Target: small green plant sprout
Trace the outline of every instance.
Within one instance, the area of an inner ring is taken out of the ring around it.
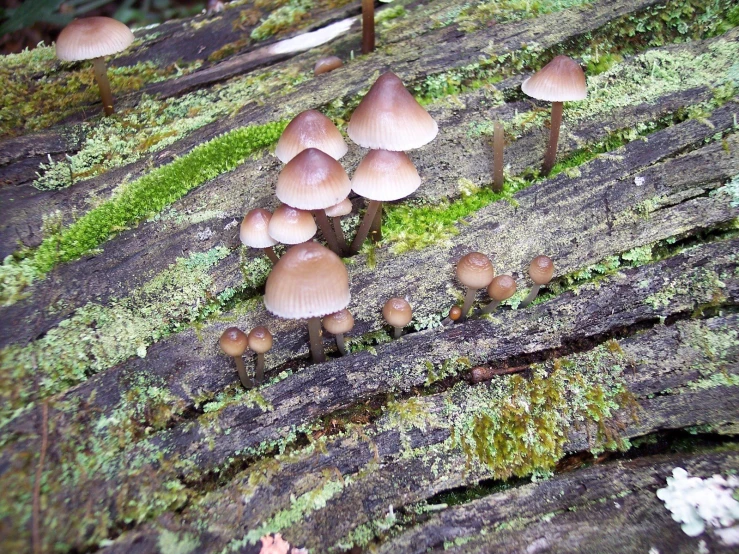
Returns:
[[[494,192],[503,192],[504,174],[503,172],[504,166],[503,162],[504,158],[504,129],[502,124],[499,120],[494,123],[494,134],[493,143],[494,157],[493,186],[492,188]]]
[[[271,333],[266,327],[258,326],[251,330],[248,336],[248,347],[257,354],[257,359],[255,373],[255,384],[260,385],[264,381],[265,353],[271,349],[273,344],[273,338]]]
[[[268,232],[272,238],[284,244],[289,245],[297,244],[311,240],[318,230],[314,219],[311,213],[307,211],[297,209],[283,204],[275,210],[269,223]]]
[[[327,216],[332,218],[332,222],[335,234],[341,250],[344,254],[348,254],[348,248],[341,224],[341,217],[351,214],[352,210],[352,203],[347,197],[344,200],[335,205],[330,207],[325,210]]]
[[[273,215],[266,209],[258,208],[250,211],[246,214],[240,226],[240,240],[245,246],[253,248],[262,249],[274,265],[279,259],[274,250],[274,245],[278,244],[278,241],[271,237],[269,231],[269,226]]]
[[[286,164],[302,151],[308,148],[315,148],[327,154],[336,160],[340,160],[348,151],[348,147],[343,137],[332,121],[328,117],[316,110],[305,110],[291,120],[281,135],[275,149],[275,155],[281,162]]]
[[[114,112],[113,99],[107,74],[107,69],[104,57],[123,51],[134,41],[134,35],[126,25],[114,19],[107,17],[90,17],[74,20],[62,30],[56,42],[56,53],[59,60],[70,61],[92,60],[95,78],[99,87],[105,115],[110,115]]]
[[[558,139],[562,120],[563,102],[583,100],[587,95],[586,79],[583,70],[575,60],[560,54],[532,76],[524,81],[521,86],[523,92],[532,98],[552,102],[552,111],[549,142],[542,170],[544,175],[548,175],[555,164]]]
[[[338,350],[342,355],[346,355],[346,350],[344,338],[344,334],[349,332],[354,326],[354,319],[351,313],[346,309],[340,311],[324,317],[323,321],[323,325],[326,331],[333,334],[335,338]]]
[[[501,302],[509,298],[515,294],[517,288],[515,280],[510,275],[499,275],[494,278],[488,287],[487,291],[489,296],[492,300],[489,304],[482,309],[481,314],[489,314],[499,306]]]
[[[229,327],[224,331],[219,340],[220,346],[224,353],[233,357],[237,368],[238,374],[242,384],[245,388],[250,389],[254,386],[252,382],[247,375],[245,365],[242,357],[248,346],[248,339],[246,334],[236,327]]]
[[[317,76],[326,73],[330,72],[343,66],[343,62],[339,57],[335,56],[327,56],[319,59],[316,63],[314,69],[314,76]]]
[[[458,321],[464,321],[474,301],[477,291],[488,286],[494,278],[494,268],[489,258],[485,255],[479,252],[471,252],[460,259],[456,268],[456,275],[461,284],[466,287],[466,292],[461,315]]]
[[[554,270],[554,266],[552,261],[548,256],[540,255],[533,259],[529,267],[529,275],[534,283],[534,285],[529,293],[519,306],[519,308],[526,308],[536,297],[542,285],[545,285],[551,281]]]
[[[382,312],[384,318],[394,329],[393,337],[396,339],[400,338],[403,328],[410,323],[412,316],[412,309],[410,305],[405,299],[395,297],[389,299],[384,306]]]

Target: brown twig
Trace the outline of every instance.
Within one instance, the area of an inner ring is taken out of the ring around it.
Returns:
[[[32,534],[33,550],[34,554],[40,554],[42,550],[40,530],[40,494],[42,473],[46,454],[48,438],[48,402],[44,402],[42,406],[42,436],[40,454],[39,460],[36,472],[33,495],[32,520]]]
[[[473,368],[470,372],[472,383],[478,383],[491,380],[495,376],[505,375],[510,374],[523,372],[530,368],[527,364],[526,366],[520,366],[509,368],[492,368],[480,366]]]

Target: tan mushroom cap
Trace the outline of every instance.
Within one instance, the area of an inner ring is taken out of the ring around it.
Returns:
[[[529,267],[529,275],[534,282],[539,285],[543,285],[549,283],[553,277],[554,267],[552,260],[548,257],[544,255],[540,255],[533,259]]]
[[[462,309],[458,306],[454,306],[450,309],[448,317],[453,321],[456,321],[460,319],[462,315]]]
[[[500,275],[495,277],[489,285],[487,290],[489,297],[497,301],[502,301],[507,299],[514,295],[517,289],[515,280],[510,275]]]
[[[58,58],[64,61],[75,61],[92,59],[117,53],[126,49],[134,41],[134,35],[126,25],[114,19],[107,17],[97,16],[74,20],[62,30],[56,41],[56,53]]]
[[[309,240],[315,235],[317,228],[315,221],[311,213],[307,211],[297,209],[286,205],[282,205],[275,210],[269,223],[268,231],[272,238],[284,244],[298,244]]]
[[[347,197],[344,200],[335,205],[325,209],[325,212],[328,217],[339,217],[343,216],[348,215],[352,212],[353,207],[351,202]]]
[[[421,183],[421,179],[414,165],[405,153],[396,151],[380,150],[371,150],[360,163],[354,174],[351,185],[354,192],[368,199],[378,201],[392,201],[407,197],[418,189]]]
[[[349,332],[354,326],[354,319],[351,313],[346,309],[329,315],[323,318],[323,326],[327,332],[335,335]]]
[[[315,242],[308,242],[291,247],[275,265],[268,277],[265,290],[264,301],[267,310],[280,317],[291,319],[304,319],[323,316],[345,309],[350,300],[350,295],[347,270],[340,258],[330,250]]]
[[[521,86],[523,92],[532,98],[553,102],[575,101],[584,99],[587,95],[586,79],[583,70],[575,60],[560,54],[532,76],[525,80]]]
[[[246,334],[236,327],[230,327],[224,331],[219,340],[219,344],[222,350],[228,355],[234,357],[241,356],[247,348],[248,344],[248,339]]]
[[[343,62],[339,57],[335,56],[327,56],[329,57],[320,58],[316,63],[314,69],[314,74],[315,76],[329,72],[343,66]]]
[[[479,289],[487,287],[493,279],[494,275],[494,268],[489,258],[485,255],[479,252],[472,252],[462,257],[457,264],[456,273],[459,280],[465,286],[475,289]]]
[[[275,245],[278,242],[270,236],[268,229],[272,216],[269,211],[261,208],[257,208],[248,212],[242,221],[240,228],[240,240],[246,246],[254,248],[267,248]]]
[[[401,328],[406,326],[412,320],[412,309],[408,302],[404,299],[395,297],[388,300],[383,307],[382,313],[384,318],[391,326]]]
[[[408,91],[398,77],[391,72],[386,72],[377,79],[351,116],[347,132],[352,141],[365,148],[401,151],[419,148],[433,140],[438,132],[438,125],[433,119]]]
[[[316,148],[338,160],[347,153],[348,147],[341,134],[330,119],[316,110],[307,110],[296,116],[287,126],[281,135],[275,150],[275,154],[283,163],[287,163],[306,148]]]
[[[285,204],[305,210],[325,209],[338,203],[349,195],[351,184],[347,175],[341,164],[325,153],[315,148],[307,148],[291,159],[279,174],[276,189],[276,197]]]
[[[248,336],[248,344],[249,348],[258,354],[262,354],[270,350],[273,344],[273,336],[267,328],[262,326],[258,326],[251,330]]]

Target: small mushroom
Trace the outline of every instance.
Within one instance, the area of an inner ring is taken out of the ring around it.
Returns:
[[[493,182],[493,186],[492,188],[494,192],[502,192],[504,180],[503,168],[504,150],[504,131],[503,126],[498,120],[494,124],[494,161]]]
[[[265,361],[264,354],[272,348],[273,342],[273,338],[271,333],[266,327],[258,326],[251,330],[248,336],[248,345],[250,349],[257,353],[257,360],[255,374],[255,384],[258,385],[262,383],[264,379],[264,371]]]
[[[412,316],[412,309],[408,302],[402,298],[395,297],[388,300],[385,304],[382,311],[383,316],[388,323],[394,328],[394,338],[397,339],[401,336],[403,328],[410,323]]]
[[[329,315],[323,318],[323,325],[326,330],[327,331],[335,336],[337,347],[339,351],[342,355],[346,355],[346,349],[343,335],[351,330],[354,325],[354,319],[351,313],[346,309]]]
[[[362,54],[367,54],[373,52],[375,48],[375,27],[374,0],[362,0]]]
[[[327,154],[336,160],[340,159],[348,152],[348,147],[341,133],[330,119],[319,111],[313,109],[302,112],[293,118],[282,133],[275,149],[275,155],[281,162],[288,164],[294,157],[307,148],[315,148]]]
[[[307,211],[297,209],[283,204],[275,210],[269,223],[268,232],[273,239],[287,245],[293,245],[302,243],[311,240],[316,233],[317,227],[314,219],[311,213]]]
[[[344,254],[348,253],[348,248],[341,224],[341,217],[352,213],[352,202],[347,197],[344,200],[330,207],[325,210],[326,215],[331,218],[335,234],[340,248]]]
[[[450,310],[448,316],[451,321],[455,321],[459,320],[462,315],[462,309],[458,306],[453,306]]]
[[[245,216],[240,227],[240,240],[245,246],[255,248],[262,249],[274,265],[279,259],[276,254],[273,247],[279,242],[269,235],[269,226],[273,215],[267,210],[260,208],[249,211]]]
[[[499,275],[494,278],[487,289],[489,297],[493,299],[481,312],[483,314],[489,314],[499,306],[501,302],[513,296],[517,289],[515,280],[510,275]]]
[[[521,303],[518,308],[525,308],[535,299],[542,285],[549,283],[553,277],[554,267],[552,260],[548,257],[544,255],[540,255],[533,259],[529,267],[529,275],[534,283],[535,283],[527,297]]]
[[[220,346],[224,353],[233,357],[237,368],[238,374],[243,386],[248,389],[253,388],[253,384],[247,376],[245,365],[242,356],[248,346],[248,339],[246,334],[236,327],[230,327],[224,331],[219,340]]]
[[[456,272],[458,280],[466,287],[466,292],[461,314],[460,321],[462,321],[466,318],[474,300],[477,290],[488,286],[494,278],[494,268],[489,258],[485,255],[479,252],[471,252],[460,259],[457,265]]]
[[[316,63],[314,69],[314,76],[330,72],[338,68],[343,66],[343,62],[339,57],[335,56],[327,56],[319,59]]]

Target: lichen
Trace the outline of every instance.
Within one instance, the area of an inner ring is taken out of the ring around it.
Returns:
[[[256,41],[260,41],[284,31],[293,28],[299,22],[308,15],[313,6],[312,0],[289,0],[287,4],[271,11],[268,17],[252,30],[250,37]]]

